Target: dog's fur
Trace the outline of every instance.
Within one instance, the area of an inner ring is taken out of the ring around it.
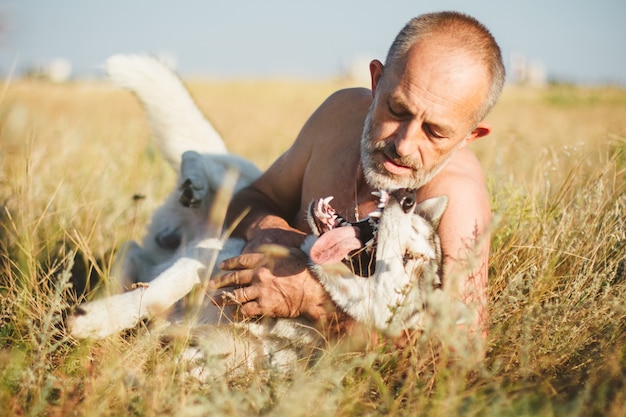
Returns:
[[[357,253],[350,258],[351,252],[341,253],[336,245],[319,244],[322,239],[327,239],[331,233],[345,234],[345,228],[339,231],[335,227],[328,231],[312,226],[313,232],[321,237],[309,236],[302,247],[312,260],[310,268],[337,305],[358,321],[383,331],[390,335],[398,335],[402,330],[419,327],[422,323],[421,307],[426,301],[427,295],[435,289],[441,287],[441,252],[439,240],[436,230],[447,203],[447,197],[438,197],[416,204],[413,190],[399,189],[389,193],[381,191],[379,210],[371,214],[366,223],[373,224],[374,230],[370,245],[356,249]],[[342,257],[345,263],[333,263],[327,266],[317,261],[321,251],[333,251],[333,258]],[[321,216],[310,210],[309,219],[319,219]],[[356,258],[361,253],[375,250],[375,257],[370,253]],[[322,208],[323,213],[328,213],[328,208]],[[364,265],[355,265],[353,259]],[[364,272],[360,274],[354,273],[357,269]],[[360,234],[366,235],[366,231],[360,230]]]
[[[228,154],[221,138],[202,115],[176,75],[157,61],[147,56],[114,56],[107,61],[107,68],[112,81],[135,92],[146,109],[157,143],[167,159],[180,173],[176,190],[154,214],[142,246],[130,242],[115,270],[124,284],[146,283],[130,291],[79,305],[69,320],[70,333],[78,338],[103,337],[136,326],[139,321],[163,313],[217,271],[220,260],[239,255],[245,243],[239,239],[223,239],[219,222],[209,221],[212,206],[219,207],[220,190],[227,188],[236,191],[251,183],[260,173],[252,164],[241,158]],[[440,285],[441,254],[436,228],[447,203],[445,196],[415,204],[415,194],[411,189],[381,191],[379,209],[366,221],[356,225],[349,224],[334,212],[327,198],[313,202],[309,208],[309,222],[315,234],[308,237],[301,248],[311,259],[311,270],[321,282],[336,304],[358,321],[391,335],[398,335],[403,329],[420,327],[429,294]],[[197,318],[199,323],[228,326],[211,326],[205,338],[213,354],[230,354],[235,344],[244,345],[245,356],[239,358],[250,367],[269,357],[282,365],[303,356],[323,340],[307,319],[268,319],[235,323],[228,321],[225,313],[206,299]],[[344,261],[327,262],[328,241],[337,239],[339,235],[356,237],[358,228],[362,239],[371,234],[371,242],[360,249],[341,254],[333,253]],[[355,269],[356,260],[369,265]],[[246,336],[232,336],[231,331],[244,332]],[[237,179],[227,173],[230,169],[238,172]]]
[[[181,249],[206,237],[209,232],[209,214],[217,192],[222,187],[228,169],[236,174],[236,183],[230,187],[234,193],[248,185],[260,175],[260,170],[247,160],[229,153],[221,137],[200,111],[175,73],[152,57],[139,55],[117,55],[108,59],[106,67],[109,78],[116,84],[133,91],[144,107],[157,145],[164,157],[179,174],[176,189],[155,212],[141,246],[131,241],[120,251],[122,255],[115,264],[114,275],[127,290],[133,283],[150,281],[182,254]]]

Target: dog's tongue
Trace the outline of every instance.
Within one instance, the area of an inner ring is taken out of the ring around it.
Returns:
[[[320,265],[325,265],[339,263],[352,251],[361,248],[362,244],[358,238],[359,229],[355,227],[350,227],[346,226],[336,228],[326,232],[321,235],[314,244],[310,251],[310,257],[313,262]]]

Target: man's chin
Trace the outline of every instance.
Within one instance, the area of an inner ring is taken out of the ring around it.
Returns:
[[[411,188],[416,189],[421,187],[424,183],[413,176],[405,176],[393,175],[387,172],[379,172],[373,169],[364,171],[367,183],[374,189],[384,189]]]

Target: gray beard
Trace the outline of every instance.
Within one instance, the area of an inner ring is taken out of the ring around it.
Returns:
[[[439,164],[425,171],[420,162],[409,158],[393,157],[396,153],[395,147],[392,142],[380,141],[375,143],[371,140],[373,103],[372,104],[365,119],[363,131],[361,138],[360,151],[361,161],[366,182],[374,189],[380,189],[391,190],[401,188],[405,188],[418,189],[430,181],[443,168],[450,158],[458,148],[453,149],[447,157]],[[373,157],[377,152],[381,152],[389,157],[398,161],[404,166],[410,167],[413,170],[410,176],[397,177],[385,170],[383,166],[375,161]]]

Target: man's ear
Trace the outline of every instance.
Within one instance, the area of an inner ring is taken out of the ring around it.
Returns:
[[[491,125],[485,122],[479,122],[469,135],[465,138],[461,147],[463,147],[473,141],[479,138],[486,136],[490,133],[492,129]]]
[[[384,67],[382,63],[378,60],[375,59],[371,61],[369,66],[371,79],[371,85],[372,95],[374,95],[379,82],[382,76]]]

